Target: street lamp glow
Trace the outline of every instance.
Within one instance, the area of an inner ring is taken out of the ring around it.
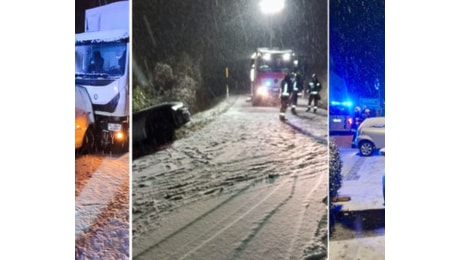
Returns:
[[[272,14],[280,12],[284,7],[284,0],[261,0],[261,2],[259,3],[261,10],[264,14]]]

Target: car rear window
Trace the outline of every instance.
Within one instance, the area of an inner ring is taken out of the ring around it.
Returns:
[[[332,115],[350,115],[350,111],[349,108],[345,107],[337,106],[330,106],[329,109],[329,114]]]

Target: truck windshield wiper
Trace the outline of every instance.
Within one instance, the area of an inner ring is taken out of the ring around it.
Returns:
[[[76,77],[87,78],[108,78],[109,76],[109,74],[107,73],[76,73],[75,75]]]

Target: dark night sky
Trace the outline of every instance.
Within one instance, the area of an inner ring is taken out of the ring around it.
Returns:
[[[273,46],[292,49],[298,54],[303,56],[305,74],[310,74],[314,72],[325,77],[327,70],[327,1],[317,0],[286,1],[285,8],[279,13],[271,16],[262,14],[259,5],[260,0],[237,0],[233,1],[215,0],[196,0],[192,1],[174,0],[163,0],[139,1],[133,0],[132,5],[132,29],[133,57],[143,70],[150,69],[142,65],[175,60],[185,52],[195,59],[203,59],[202,73],[208,85],[213,85],[222,79],[224,68],[228,66],[235,81],[245,82],[248,78],[250,54],[258,47],[268,46],[270,41],[268,23],[272,24],[274,35],[272,40]],[[90,0],[86,1],[76,1],[75,32],[83,31],[85,9],[115,1]]]
[[[237,0],[233,1],[209,0],[184,1],[180,0],[161,0],[141,1],[132,0],[132,20],[133,26],[132,37],[134,56],[139,64],[151,63],[172,60],[185,52],[195,59],[204,60],[203,74],[210,80],[222,80],[224,66],[229,66],[233,74],[245,79],[248,70],[246,66],[248,56],[258,47],[269,45],[268,23],[272,23],[274,31],[273,45],[283,48],[290,48],[304,56],[306,74],[327,72],[327,2],[323,0],[286,1],[286,6],[281,13],[270,16],[262,14],[258,5],[259,0]],[[385,78],[384,67],[385,51],[384,0],[363,1],[349,0],[330,0],[329,4],[330,10],[330,59],[331,69],[345,79],[352,94],[373,95],[373,80],[378,77],[383,87]],[[76,1],[75,31],[80,33],[83,29],[84,9],[116,1],[102,0]]]
[[[314,72],[326,75],[327,67],[327,1],[319,0],[286,1],[286,5],[282,12],[271,16],[262,14],[259,5],[259,0],[236,0],[232,1],[216,0],[197,0],[193,1],[171,0],[139,1],[133,0],[133,52],[137,63],[141,64],[162,61],[166,60],[185,52],[191,55],[193,59],[203,59],[203,75],[208,78],[209,86],[222,80],[224,68],[227,66],[239,82],[249,79],[249,57],[256,48],[269,45],[268,25],[271,19],[274,31],[273,46],[292,49],[300,55],[304,55],[307,74]]]
[[[384,96],[385,64],[385,11],[384,0],[361,1],[349,0],[331,0],[330,5],[330,51],[331,69],[345,80],[348,86],[349,93],[356,96],[376,97],[378,95],[373,86],[374,79],[379,78]]]

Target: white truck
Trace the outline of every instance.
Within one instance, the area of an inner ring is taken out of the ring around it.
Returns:
[[[129,63],[130,50],[129,1],[120,1],[85,10],[85,32],[75,34],[75,84],[86,89],[91,99],[96,125],[96,142],[103,148],[118,146],[116,147],[129,148],[129,133],[130,93],[129,80],[130,76]]]

